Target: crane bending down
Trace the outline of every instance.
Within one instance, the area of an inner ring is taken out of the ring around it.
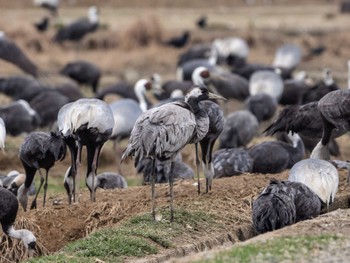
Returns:
[[[56,133],[34,132],[26,136],[24,143],[20,147],[19,152],[19,156],[25,170],[26,178],[24,184],[18,189],[18,198],[25,212],[27,208],[28,196],[27,194],[30,189],[32,183],[36,172],[38,169],[41,178],[39,187],[35,197],[32,202],[31,209],[36,208],[36,200],[42,186],[44,183],[44,191],[43,206],[45,207],[47,187],[48,175],[49,170],[53,167],[56,161],[64,159],[66,152],[66,145],[60,136]],[[46,178],[45,180],[39,168],[44,168],[46,171]]]
[[[150,109],[139,116],[131,133],[128,145],[123,154],[122,161],[129,156],[135,156],[135,166],[137,166],[140,160],[144,157],[148,157],[153,159],[152,178],[152,215],[155,220],[155,177],[154,168],[156,159],[161,160],[171,160],[171,166],[169,179],[170,195],[170,220],[172,223],[174,219],[173,206],[173,177],[174,163],[177,153],[183,149],[188,143],[197,143],[203,139],[207,133],[209,128],[209,119],[207,113],[199,106],[199,102],[208,99],[223,99],[223,97],[208,92],[206,87],[195,85],[187,94],[184,102],[178,102],[168,103],[158,107]]]
[[[58,128],[65,141],[67,142],[71,153],[72,162],[71,166],[73,170],[70,177],[65,178],[65,185],[69,199],[70,197],[69,204],[71,201],[71,197],[75,202],[75,190],[77,190],[77,195],[79,195],[79,185],[80,181],[79,169],[81,165],[81,155],[82,147],[85,145],[87,149],[87,179],[91,176],[92,180],[87,180],[86,183],[90,191],[90,199],[95,202],[95,192],[96,174],[100,152],[104,144],[111,136],[114,124],[113,114],[110,107],[104,101],[97,99],[90,99],[84,98],[65,105],[60,110],[58,114]],[[77,174],[77,183],[75,178]],[[76,184],[78,188],[76,189]]]
[[[28,251],[29,257],[33,256],[34,249],[36,244],[36,238],[32,232],[26,229],[22,229],[16,230],[14,227],[14,223],[17,215],[18,209],[18,201],[15,195],[7,189],[0,187],[0,222],[4,233],[10,237],[20,239],[22,240],[25,247]]]

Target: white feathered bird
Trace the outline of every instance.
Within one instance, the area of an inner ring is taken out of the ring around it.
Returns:
[[[302,183],[308,186],[312,191],[316,193],[324,204],[326,204],[328,210],[329,205],[334,201],[336,194],[338,190],[339,178],[338,172],[334,165],[327,161],[319,159],[305,159],[297,163],[291,168],[288,179],[289,181],[298,182]]]

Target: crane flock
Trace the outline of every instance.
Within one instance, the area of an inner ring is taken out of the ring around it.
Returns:
[[[335,139],[350,131],[350,90],[339,88],[329,68],[324,68],[322,80],[311,86],[304,78],[291,78],[302,61],[302,52],[299,46],[287,43],[276,50],[275,57],[271,64],[248,63],[249,47],[244,39],[237,37],[217,38],[210,42],[191,45],[191,31],[185,30],[183,35],[161,42],[166,49],[176,48],[179,54],[173,79],[162,82],[162,77],[155,72],[150,79],[143,77],[132,83],[122,81],[100,88],[104,72],[94,63],[80,59],[67,63],[56,75],[66,78],[64,84],[54,85],[43,82],[41,69],[19,47],[6,33],[0,31],[0,59],[12,63],[24,72],[25,76],[0,77],[0,92],[11,98],[12,102],[0,107],[0,149],[5,150],[5,136],[25,136],[17,154],[25,172],[0,177],[0,223],[5,234],[21,240],[31,256],[37,239],[30,230],[15,230],[13,226],[20,204],[26,212],[29,195],[34,186],[35,173],[39,170],[40,182],[30,209],[37,208],[37,200],[40,190],[44,187],[43,204],[45,208],[50,169],[65,158],[67,147],[70,153],[70,164],[65,173],[63,186],[66,190],[69,204],[80,202],[80,177],[82,165],[83,147],[86,146],[86,174],[85,183],[90,193],[90,201],[96,202],[96,189],[128,188],[128,184],[120,169],[128,157],[133,157],[136,171],[143,174],[143,184],[151,183],[152,217],[157,222],[156,183],[169,183],[170,211],[170,223],[176,219],[173,202],[174,198],[174,179],[194,180],[194,173],[191,166],[180,158],[183,149],[189,144],[195,144],[195,161],[197,180],[197,193],[201,193],[200,162],[206,182],[205,194],[216,191],[214,180],[224,177],[232,177],[247,173],[277,174],[289,169],[289,177],[284,180],[269,179],[267,185],[252,203],[252,223],[257,234],[272,231],[319,215],[323,206],[328,207],[335,200],[339,184],[339,174],[330,155],[339,155],[339,148]],[[88,17],[79,19],[58,29],[51,44],[73,41],[79,44],[85,36],[98,30],[100,24],[99,7],[91,6],[88,10]],[[113,172],[97,173],[104,144],[114,141],[114,148],[120,147],[124,139],[129,139],[119,162],[118,151],[114,151],[119,173]],[[52,15],[58,16],[59,0],[36,0],[35,4],[49,9]],[[262,130],[269,136],[279,135],[279,139],[260,143],[253,141]],[[79,90],[79,83],[91,86],[94,98],[86,96]],[[51,25],[47,17],[44,25],[36,24],[41,33]],[[228,102],[233,102],[243,107],[233,111],[228,108]],[[197,24],[203,31],[206,26],[206,16]],[[111,102],[105,97],[112,94],[122,97]],[[276,115],[278,106],[285,106]],[[41,168],[46,171],[45,177],[41,172]],[[306,159],[307,149],[311,157]],[[350,61],[348,65],[350,78]]]

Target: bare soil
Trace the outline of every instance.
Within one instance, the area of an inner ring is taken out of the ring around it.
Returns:
[[[233,36],[242,36],[252,45],[249,61],[261,63],[271,63],[276,49],[282,44],[287,43],[299,44],[305,52],[321,43],[327,48],[324,54],[318,57],[303,60],[299,69],[308,71],[312,77],[319,79],[322,68],[329,67],[333,70],[336,80],[345,88],[347,79],[347,61],[350,56],[349,16],[338,13],[338,2],[333,1],[321,4],[317,1],[307,1],[308,5],[295,5],[296,1],[285,1],[289,8],[282,4],[270,6],[261,4],[251,7],[244,6],[238,1],[222,1],[220,5],[212,6],[213,1],[192,1],[192,5],[187,1],[151,1],[154,6],[140,6],[141,1],[102,1],[101,21],[106,27],[84,39],[81,49],[77,51],[74,45],[57,46],[49,42],[56,29],[52,28],[43,36],[34,31],[32,23],[46,13],[44,11],[18,1],[0,1],[0,26],[40,67],[43,71],[56,72],[67,62],[77,59],[85,59],[96,63],[104,71],[100,88],[122,79],[134,80],[140,77],[148,77],[155,72],[162,74],[166,79],[174,79],[177,55],[186,49],[177,50],[162,46],[161,41],[186,29],[191,29],[192,35],[191,43],[210,41],[216,37]],[[97,190],[97,203],[90,203],[87,189],[83,189],[79,204],[68,206],[62,185],[62,194],[49,193],[47,208],[42,208],[40,198],[38,209],[25,212],[21,209],[18,216],[18,221],[29,220],[44,253],[54,253],[70,242],[84,237],[92,232],[105,227],[114,227],[131,217],[140,213],[151,212],[150,186],[136,186],[121,190]],[[251,225],[251,201],[268,183],[270,178],[287,179],[288,171],[278,174],[250,174],[215,180],[213,190],[208,194],[197,195],[195,181],[178,181],[175,185],[175,208],[208,212],[219,216],[227,227],[214,233],[200,231],[177,240],[177,246],[170,250],[162,249],[159,255],[147,257],[141,261],[159,262],[167,259],[205,250],[224,244],[243,241],[255,235]],[[331,231],[350,233],[349,223],[338,224],[339,214],[327,217],[329,227],[325,228],[316,220],[308,221],[286,228],[287,234],[296,234],[311,231],[315,233],[322,233]],[[112,143],[108,142],[102,153],[99,172],[121,170],[124,176],[138,180],[131,159],[120,166],[116,161],[116,155],[112,149]],[[8,137],[6,144],[7,149],[5,153],[0,153],[0,171],[4,173],[14,169],[23,171],[17,156],[18,147],[23,142],[24,136],[14,138]],[[346,171],[340,171],[340,185],[335,204],[331,209],[348,208],[349,189],[346,184]],[[71,7],[65,3],[60,11],[59,23],[66,23],[77,17],[85,14],[86,3]],[[142,45],[133,38],[133,33],[141,23],[149,29],[147,37],[151,40],[147,45]],[[161,208],[168,205],[168,185],[157,185],[157,203]],[[339,159],[350,160],[350,145],[347,134],[339,139],[342,154]],[[206,30],[196,30],[194,20],[202,14],[208,14],[210,27]],[[0,75],[22,74],[16,67],[0,60]],[[62,178],[69,163],[68,157],[62,163],[58,163],[51,171],[51,176]],[[194,168],[194,153],[193,146],[187,146],[184,151],[184,160]],[[230,111],[243,108],[242,102],[230,101],[229,106]],[[254,140],[252,144],[268,139],[262,135]],[[2,96],[0,102],[8,102],[9,98]],[[83,91],[90,97],[89,89],[82,87]],[[268,235],[272,237],[282,232],[277,231]],[[340,209],[337,213],[349,213]],[[227,3],[235,2],[234,6]]]

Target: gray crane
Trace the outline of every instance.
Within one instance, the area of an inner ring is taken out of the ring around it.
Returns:
[[[37,112],[33,109],[30,106],[26,101],[22,100],[17,100],[1,107],[0,108],[0,116],[3,120],[5,124],[7,133],[13,136],[17,136],[21,134],[26,132],[28,133],[34,131],[41,123],[41,119]]]
[[[253,160],[253,166],[252,173],[280,173],[286,169],[290,169],[294,164],[303,159],[305,154],[305,150],[303,142],[298,134],[291,135],[291,133],[287,135],[292,142],[292,144],[281,141],[271,141],[263,142],[259,144],[252,146],[248,151],[251,156]]]
[[[59,134],[54,133],[36,132],[31,132],[25,139],[19,150],[19,156],[25,170],[26,178],[24,183],[18,190],[18,198],[25,211],[27,210],[28,194],[35,175],[38,170],[40,174],[40,185],[32,203],[31,209],[36,208],[36,200],[42,186],[44,187],[44,192],[43,205],[45,208],[48,179],[48,175],[49,171],[54,165],[56,161],[64,159],[66,152],[66,145]],[[40,170],[41,167],[46,170],[45,180]]]
[[[253,160],[247,151],[243,148],[224,148],[217,151],[213,153],[213,162],[215,174],[214,178],[218,179],[219,178],[228,177],[242,174],[243,173],[251,173],[253,166]]]
[[[250,111],[246,110],[240,110],[231,113],[226,117],[226,121],[222,132],[219,138],[220,144],[219,148],[231,148],[244,147],[252,140],[254,136],[256,136],[258,131],[259,125],[257,118]]]
[[[15,65],[25,72],[37,78],[39,69],[38,68],[26,55],[20,48],[17,44],[7,37],[3,31],[0,31],[0,58],[11,63]]]
[[[71,152],[71,158],[73,171],[71,176],[65,182],[70,189],[67,191],[69,196],[73,196],[75,202],[75,191],[78,190],[77,194],[79,197],[79,184],[80,178],[79,169],[81,165],[81,157],[82,147],[85,145],[87,149],[87,179],[90,175],[93,177],[90,190],[90,199],[94,202],[96,201],[95,194],[95,178],[98,165],[98,161],[101,149],[104,144],[111,136],[114,125],[114,120],[112,111],[108,104],[101,100],[92,98],[90,99],[84,98],[65,105],[59,110],[57,121],[58,129],[66,142]],[[77,184],[74,182],[77,174]]]
[[[297,222],[317,217],[321,211],[321,201],[317,195],[307,186],[300,182],[280,181],[272,179],[269,184],[262,192],[253,203],[252,211],[253,223],[256,232],[261,233],[272,231]]]
[[[324,205],[328,208],[330,203],[332,203],[338,190],[339,178],[338,172],[335,166],[330,162],[325,160],[317,159],[306,159],[298,162],[291,168],[288,179],[289,181],[298,182],[302,183],[309,187],[319,198],[322,202],[322,205]]]
[[[130,156],[135,156],[135,167],[145,157],[153,158],[152,195],[152,215],[155,220],[155,179],[154,168],[156,159],[161,160],[171,160],[170,176],[169,180],[170,194],[170,220],[172,223],[174,219],[173,204],[173,179],[174,161],[177,154],[189,143],[197,143],[203,139],[207,133],[209,128],[209,119],[205,111],[200,108],[199,102],[208,99],[222,99],[222,97],[208,92],[207,88],[195,85],[187,94],[184,102],[177,102],[165,104],[159,107],[150,109],[142,114],[136,122],[131,134],[128,145],[124,152],[122,159],[123,160]]]
[[[76,60],[78,61],[73,61],[66,64],[60,71],[60,73],[71,78],[72,79],[76,81],[80,84],[83,84],[90,85],[94,94],[96,93],[101,75],[101,71],[99,67],[96,65],[90,62],[82,60]]]
[[[99,20],[98,9],[96,6],[91,6],[88,10],[88,17],[81,18],[59,29],[53,39],[56,43],[61,43],[65,41],[75,41],[77,42],[84,38],[84,36],[88,34],[97,30],[99,24]]]

